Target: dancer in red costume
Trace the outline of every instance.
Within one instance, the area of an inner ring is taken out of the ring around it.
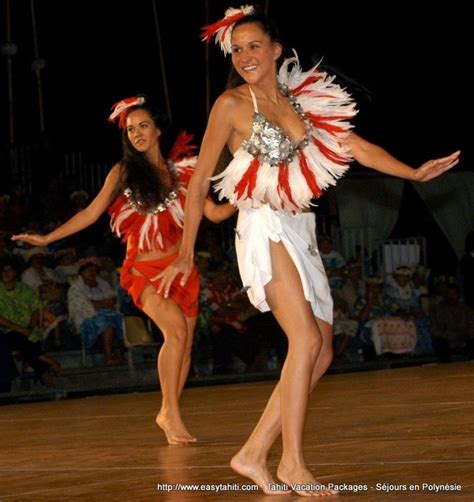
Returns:
[[[44,246],[77,232],[94,223],[110,205],[111,227],[127,244],[126,258],[121,269],[121,285],[129,291],[135,303],[156,323],[165,338],[158,357],[158,372],[163,399],[161,408],[156,418],[157,424],[163,429],[170,444],[190,443],[197,441],[188,431],[182,420],[178,403],[190,367],[192,340],[198,309],[199,281],[195,267],[188,276],[186,284],[177,284],[168,291],[167,299],[156,293],[160,283],[159,274],[176,259],[181,243],[185,202],[188,183],[197,160],[192,154],[193,147],[189,145],[190,136],[181,133],[166,160],[160,149],[161,129],[158,115],[144,96],[125,99],[114,106],[109,121],[119,120],[119,125],[123,130],[123,159],[112,167],[99,193],[89,206],[47,235],[22,234],[13,236],[13,240],[21,240],[37,246]],[[222,221],[234,213],[236,208],[228,204],[216,205],[207,198],[204,211],[207,218],[214,222]]]
[[[231,461],[232,469],[257,483],[266,494],[282,494],[267,466],[267,457],[276,438],[282,434],[283,451],[277,470],[278,479],[303,496],[333,495],[337,492],[320,486],[305,465],[303,454],[303,431],[310,393],[330,364],[332,357],[332,301],[328,284],[316,244],[314,215],[309,210],[309,202],[340,177],[353,159],[365,166],[391,175],[422,182],[435,177],[456,165],[459,151],[440,159],[430,160],[417,169],[400,162],[383,149],[366,141],[352,132],[349,121],[356,112],[350,96],[316,67],[306,72],[302,71],[296,58],[284,61],[277,74],[277,62],[283,52],[273,24],[250,5],[228,10],[223,20],[205,28],[205,39],[215,35],[225,53],[231,53],[233,66],[240,79],[240,85],[229,89],[218,98],[211,111],[197,166],[190,183],[180,257],[163,273],[160,287],[167,295],[177,276],[182,273],[181,284],[185,283],[193,268],[193,248],[209,182],[223,147],[227,145],[235,158],[217,178],[219,192],[239,208],[236,242],[240,273],[251,302],[262,311],[271,310],[288,337],[289,349],[280,379],[257,425],[244,445]]]

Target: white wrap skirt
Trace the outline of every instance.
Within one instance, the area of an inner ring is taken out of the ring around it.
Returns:
[[[251,303],[258,309],[263,312],[270,310],[265,296],[265,286],[272,278],[272,266],[269,240],[276,242],[282,242],[295,265],[300,276],[306,300],[310,302],[314,316],[333,325],[333,303],[325,270],[317,246],[315,216],[312,212],[294,214],[271,210],[270,206],[266,205],[256,209],[240,209],[236,231],[236,251],[241,278]]]

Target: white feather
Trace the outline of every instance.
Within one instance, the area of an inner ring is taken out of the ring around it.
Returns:
[[[194,168],[197,162],[198,158],[197,156],[192,156],[194,157],[186,157],[181,160],[177,162],[175,162],[174,166],[181,169],[178,169],[179,172],[182,172],[184,170],[181,168],[191,167],[189,168]]]
[[[216,30],[215,37],[215,44],[219,43],[222,50],[225,56],[231,53],[231,40],[232,34],[233,24],[228,25],[222,27]],[[245,5],[237,9],[235,8],[228,8],[225,12],[224,19],[231,17],[241,12],[245,15],[253,14],[255,8],[251,5]]]

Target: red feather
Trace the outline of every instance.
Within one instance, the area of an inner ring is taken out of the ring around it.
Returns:
[[[314,174],[310,169],[307,163],[306,157],[302,151],[299,156],[301,168],[301,171],[306,180],[307,183],[313,194],[317,199],[322,193],[322,191],[318,185],[316,178]]]
[[[311,121],[312,125],[316,128],[320,128],[324,129],[329,132],[334,134],[337,133],[342,133],[347,132],[347,129],[331,123],[329,122],[333,121],[348,118],[346,117],[333,116],[327,117],[323,117],[319,115],[316,115],[312,113],[306,113],[306,115]]]
[[[298,205],[294,201],[292,197],[291,188],[289,182],[289,170],[288,166],[284,163],[280,163],[279,167],[278,180],[278,192],[283,191],[286,195],[291,203],[298,209]],[[282,205],[284,206],[284,202]],[[282,200],[283,203],[283,197]]]
[[[322,77],[319,73],[315,73],[305,79],[300,85],[295,88],[291,90],[292,94],[297,95],[302,93],[305,87],[321,79]]]
[[[240,19],[246,15],[242,11],[232,16],[230,16],[210,25],[207,25],[202,28],[202,39],[207,41],[209,44],[211,39],[220,28],[227,27],[222,34],[222,38],[224,37],[229,27]]]
[[[247,198],[251,197],[254,189],[255,189],[258,169],[260,167],[260,163],[258,157],[254,157],[252,161],[244,174],[241,179],[235,187],[234,192],[238,194],[238,200],[243,196],[246,189],[247,189]]]
[[[193,135],[189,134],[185,131],[181,131],[178,136],[170,152],[169,157],[172,161],[178,161],[185,157],[194,155],[195,145],[188,144],[193,140]]]
[[[135,96],[134,97],[126,98],[114,104],[111,108],[112,112],[108,119],[109,122],[115,122],[118,117],[119,119],[119,128],[124,128],[125,126],[126,118],[128,114],[127,110],[132,106],[139,105],[144,102],[144,97]]]
[[[317,146],[321,153],[334,163],[342,165],[346,164],[350,160],[347,158],[339,155],[331,150],[318,140],[317,139],[313,137],[313,141],[316,146]]]

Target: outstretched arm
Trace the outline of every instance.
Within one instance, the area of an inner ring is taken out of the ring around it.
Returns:
[[[352,132],[347,139],[347,143],[355,160],[364,166],[391,175],[414,181],[425,182],[435,178],[455,166],[459,161],[460,150],[455,152],[446,157],[430,160],[426,162],[417,169],[411,167],[395,158],[385,150],[379,146],[369,142]]]
[[[172,283],[178,274],[182,274],[180,285],[185,285],[192,271],[194,256],[194,249],[197,233],[204,209],[205,199],[209,189],[211,177],[221,153],[231,134],[233,128],[232,124],[233,108],[235,104],[231,98],[224,94],[218,98],[211,111],[201,147],[196,167],[189,183],[185,210],[184,229],[183,238],[178,259],[160,274],[161,282],[157,292],[162,293],[167,297]]]
[[[47,235],[29,234],[20,234],[12,236],[12,240],[17,241],[24,241],[37,246],[44,246],[78,232],[94,223],[107,208],[110,203],[110,199],[119,181],[120,173],[120,163],[113,166],[108,175],[101,190],[91,203],[83,210],[79,212]]]

